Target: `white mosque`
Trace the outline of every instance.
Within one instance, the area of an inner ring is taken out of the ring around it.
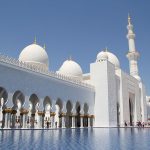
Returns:
[[[0,128],[54,128],[59,127],[63,128],[88,127],[123,127],[126,123],[131,126],[135,125],[138,121],[143,122],[147,122],[148,118],[147,109],[148,108],[146,98],[149,100],[150,98],[146,96],[145,87],[138,73],[138,63],[139,54],[135,47],[135,35],[133,31],[133,26],[131,22],[130,15],[128,18],[128,23],[127,27],[128,31],[127,37],[129,46],[129,50],[127,56],[128,60],[129,60],[130,74],[125,73],[120,67],[120,63],[117,57],[106,49],[98,53],[96,59],[93,63],[90,64],[90,73],[84,74],[79,64],[71,59],[66,60],[62,65],[59,70],[55,72],[49,71],[49,59],[45,49],[38,45],[36,42],[24,48],[20,54],[18,60],[4,55],[0,55]]]

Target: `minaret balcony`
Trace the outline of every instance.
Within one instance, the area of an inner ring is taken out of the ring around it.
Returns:
[[[137,60],[140,56],[140,55],[136,50],[132,52],[128,52],[126,56],[129,60],[134,60],[132,59]]]
[[[134,33],[130,33],[128,34],[127,35],[127,39],[134,39],[135,38],[135,34]]]

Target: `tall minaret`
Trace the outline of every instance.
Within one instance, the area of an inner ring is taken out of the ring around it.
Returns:
[[[135,42],[134,38],[135,40],[135,35],[133,29],[133,25],[132,25],[130,16],[128,14],[128,23],[127,27],[128,31],[127,37],[129,46],[129,51],[127,55],[126,55],[129,61],[130,73],[130,75],[134,77],[138,80],[140,81],[141,80],[138,72],[138,66],[137,62],[139,57],[139,54],[136,50],[135,46]]]

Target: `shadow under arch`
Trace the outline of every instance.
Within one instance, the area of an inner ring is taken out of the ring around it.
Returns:
[[[117,125],[119,128],[120,124],[120,105],[118,101],[117,103]]]
[[[70,100],[68,100],[66,104],[66,111],[67,109],[66,115],[66,119],[65,126],[68,128],[72,127],[72,115],[71,117],[72,113],[72,111],[71,113],[73,106]]]
[[[31,112],[34,113],[35,113],[36,110],[39,104],[39,99],[37,95],[36,94],[32,94],[29,99],[29,100],[31,104]]]
[[[52,105],[52,102],[49,96],[46,96],[44,99],[43,103],[44,111],[51,109]]]
[[[130,126],[133,126],[134,124],[133,120],[134,122],[134,109],[133,105],[134,107],[133,101],[130,97],[129,100],[129,116]]]
[[[29,113],[28,114],[28,121],[27,122],[31,125],[31,129],[32,128],[36,127],[34,126],[37,125],[38,110],[39,104],[39,99],[37,95],[36,94],[32,94],[29,99],[30,103]]]
[[[0,116],[1,120],[0,121],[2,121],[2,126],[0,127],[4,128],[5,126],[5,115],[6,115],[4,111],[5,107],[6,109],[6,104],[8,100],[8,93],[5,88],[1,87],[0,88]]]
[[[6,105],[8,98],[8,93],[5,88],[1,87],[0,88],[0,106],[2,107],[6,107]]]
[[[62,127],[62,113],[63,103],[61,99],[59,98],[58,98],[55,104],[55,111],[56,109],[55,114],[55,127]]]
[[[83,123],[83,127],[88,127],[88,115],[89,107],[87,103],[84,103],[84,108],[83,106],[84,114]]]
[[[12,100],[14,105],[13,108],[15,110],[19,109],[20,110],[23,106],[25,102],[25,98],[24,94],[20,91],[19,90],[15,92],[13,96],[13,99]]]
[[[80,114],[81,106],[79,102],[76,102],[76,112],[75,125],[76,127],[80,127],[81,125],[80,118]]]
[[[17,128],[15,127],[20,128],[23,126],[23,115],[21,113],[21,109],[22,109],[25,102],[25,97],[23,93],[20,91],[18,90],[14,92],[12,100],[13,104],[11,118],[11,127],[13,128]]]

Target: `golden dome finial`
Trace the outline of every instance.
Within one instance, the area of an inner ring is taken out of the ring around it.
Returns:
[[[128,15],[128,24],[131,25],[131,18],[129,12]]]
[[[44,44],[43,48],[46,50],[46,44]]]
[[[107,45],[104,51],[107,52],[108,52],[108,50]]]
[[[34,39],[34,44],[37,44],[36,35]]]
[[[70,60],[72,60],[72,56],[70,54],[69,59]]]

